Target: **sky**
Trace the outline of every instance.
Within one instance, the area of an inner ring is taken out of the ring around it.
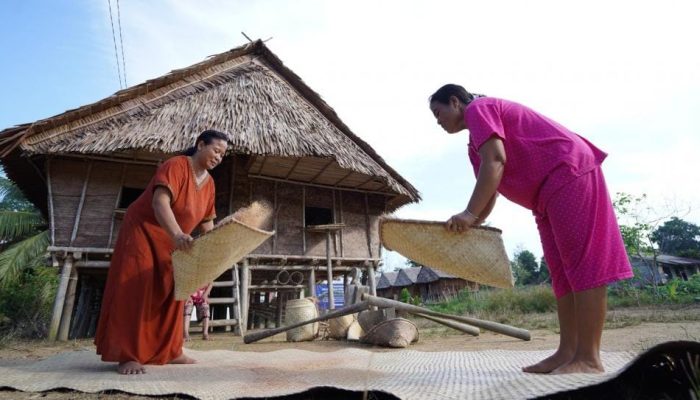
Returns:
[[[590,140],[609,155],[603,166],[610,193],[646,194],[651,217],[675,216],[700,225],[700,51],[696,50],[700,31],[693,1],[593,0],[583,2],[498,0],[488,1],[372,1],[290,0],[286,1],[140,0],[0,1],[0,129],[52,116],[109,96],[125,84],[118,72],[112,28],[114,24],[120,69],[124,64],[129,87],[246,43],[247,38],[268,40],[265,44],[333,107],[343,121],[421,192],[424,201],[399,209],[397,217],[444,221],[465,208],[475,181],[467,156],[468,131],[449,136],[435,123],[426,98],[444,83],[459,83],[471,91],[520,102],[550,117]],[[540,257],[542,252],[532,213],[501,197],[487,223],[503,230],[504,243],[510,256],[523,248]],[[401,267],[406,260],[392,252],[385,252],[386,269]]]

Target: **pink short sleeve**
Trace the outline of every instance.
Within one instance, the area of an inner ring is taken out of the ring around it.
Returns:
[[[477,101],[466,108],[464,117],[466,125],[470,133],[470,144],[477,153],[481,146],[494,135],[498,137],[502,140],[505,140],[505,133],[503,121],[497,104],[489,103],[484,103]]]

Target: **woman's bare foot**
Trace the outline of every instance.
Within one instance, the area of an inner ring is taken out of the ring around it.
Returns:
[[[557,351],[551,356],[535,364],[521,368],[523,372],[532,373],[539,373],[544,374],[549,373],[564,365],[568,363],[572,360],[573,356],[563,352]]]
[[[189,336],[185,336],[184,339],[185,342],[187,342],[191,341],[191,337]]]
[[[187,356],[183,353],[180,353],[182,354],[169,362],[171,364],[195,364],[196,360],[192,358]]]
[[[601,360],[577,360],[575,359],[559,367],[552,371],[552,374],[586,373],[600,374],[605,372]]]
[[[206,334],[202,336],[202,340],[208,341],[211,340],[210,336],[207,334]]]
[[[119,363],[117,370],[119,374],[123,374],[127,375],[134,374],[142,374],[147,373],[143,365],[135,361],[129,361],[125,362]]]

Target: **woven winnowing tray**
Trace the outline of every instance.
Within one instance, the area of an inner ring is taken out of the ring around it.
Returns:
[[[392,219],[385,218],[380,221],[380,233],[382,245],[388,249],[395,251],[418,263],[467,280],[496,287],[505,288],[513,287],[514,281],[508,257],[501,236],[501,230],[489,227],[473,227],[466,232],[461,233],[446,231],[444,222]]]

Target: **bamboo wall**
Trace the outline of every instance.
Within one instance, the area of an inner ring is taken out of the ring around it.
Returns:
[[[221,218],[254,200],[265,199],[277,209],[276,216],[269,227],[278,233],[252,253],[259,254],[326,256],[325,233],[304,232],[304,207],[316,207],[330,209],[335,223],[345,223],[342,232],[335,233],[331,247],[331,257],[379,258],[378,218],[384,211],[386,198],[380,195],[249,178],[245,166],[245,157],[236,157],[235,165],[230,157],[213,171],[217,192],[216,201],[217,217]],[[156,170],[156,165],[130,164],[105,161],[68,158],[53,158],[50,166],[55,246],[105,248],[114,246],[123,213],[115,213],[122,187],[145,188]],[[233,181],[233,197],[229,189]]]

